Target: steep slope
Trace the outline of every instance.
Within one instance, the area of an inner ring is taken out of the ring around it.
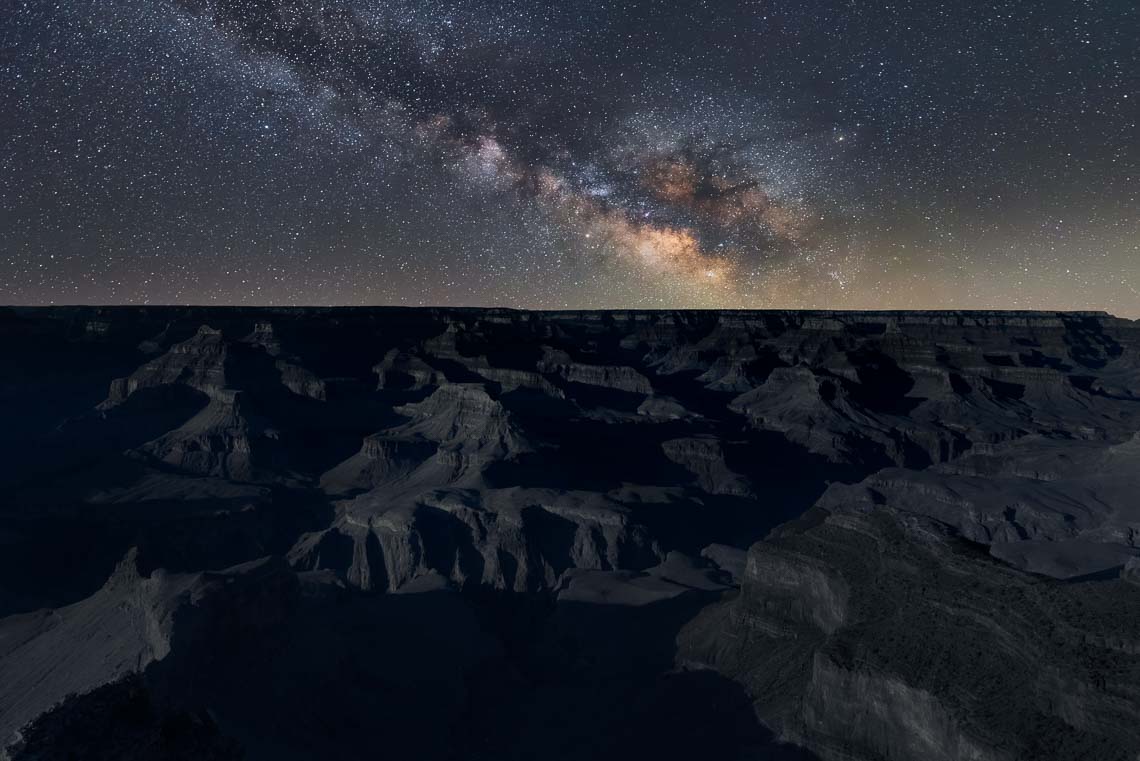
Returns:
[[[1121,579],[1062,583],[1022,573],[986,556],[944,524],[883,506],[870,509],[842,509],[789,528],[751,548],[739,597],[703,612],[682,635],[682,659],[714,667],[744,684],[754,698],[758,715],[784,738],[807,745],[824,759],[1132,759],[1140,743],[1140,642],[1134,588]]]

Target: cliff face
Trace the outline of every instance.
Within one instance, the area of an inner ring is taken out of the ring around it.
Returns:
[[[760,715],[786,735],[815,749],[824,758],[952,759],[999,758],[1132,758],[1139,743],[1140,643],[1135,592],[1123,578],[1061,582],[1019,571],[960,541],[955,531],[941,523],[884,505],[873,511],[841,508],[811,523],[789,528],[751,548],[739,597],[703,612],[681,635],[684,657],[716,667],[753,688]]]
[[[178,696],[174,679],[211,648],[289,648],[266,635],[189,623],[246,603],[208,591],[264,577],[248,563],[269,556],[273,618],[289,630],[337,605],[348,631],[406,594],[443,618],[472,616],[484,646],[462,663],[470,691],[438,719],[458,733],[430,751],[442,756],[484,717],[472,703],[492,693],[520,711],[574,714],[580,723],[565,751],[620,758],[632,742],[617,727],[658,725],[663,712],[684,711],[721,727],[679,684],[747,708],[732,732],[765,751],[844,759],[1134,758],[1140,746],[1136,733],[1135,569],[1140,553],[1140,324],[1097,313],[981,312],[521,312],[506,310],[106,308],[6,309],[0,317],[0,405],[8,423],[0,441],[0,643],[0,672],[17,675],[0,689],[0,730],[14,730],[74,692],[66,710],[103,712],[118,699],[155,705],[155,717],[209,709],[208,732],[238,738],[254,757],[289,757],[262,737],[270,719],[218,691],[229,675],[211,671],[200,694]],[[545,740],[483,730],[488,757],[522,756]],[[40,654],[70,644],[97,666],[51,672]],[[616,702],[603,711],[570,686],[607,688]],[[89,649],[101,626],[115,630],[112,658]],[[356,643],[310,633],[316,646],[355,652]],[[296,722],[282,732],[303,745],[320,732]],[[367,740],[342,726],[345,758]],[[390,670],[401,656],[390,652],[362,669]],[[227,567],[231,583],[194,575]],[[359,711],[380,699],[361,687]],[[508,684],[484,673],[507,664]],[[303,686],[320,694],[335,687],[319,680]]]

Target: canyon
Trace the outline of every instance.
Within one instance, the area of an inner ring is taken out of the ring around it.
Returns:
[[[1135,761],[1140,745],[1140,323],[1097,312],[584,311],[536,312],[502,309],[150,307],[0,307],[0,745],[9,759],[116,758],[132,747],[154,758],[370,758],[389,752],[424,759],[728,758],[851,761],[1074,759]]]

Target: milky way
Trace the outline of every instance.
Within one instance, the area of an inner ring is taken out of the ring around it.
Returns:
[[[1132,2],[893,3],[813,2],[667,3],[300,0],[77,0],[5,3],[0,54],[0,302],[29,303],[471,304],[548,308],[579,307],[1094,308],[1140,317],[1138,17]]]

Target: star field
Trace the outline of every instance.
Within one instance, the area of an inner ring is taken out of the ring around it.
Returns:
[[[56,3],[7,0],[0,29],[0,303],[448,304],[535,307],[1092,308],[1140,318],[1140,132],[1140,11],[1127,0],[971,3],[897,2],[481,2],[470,0],[76,0]]]

